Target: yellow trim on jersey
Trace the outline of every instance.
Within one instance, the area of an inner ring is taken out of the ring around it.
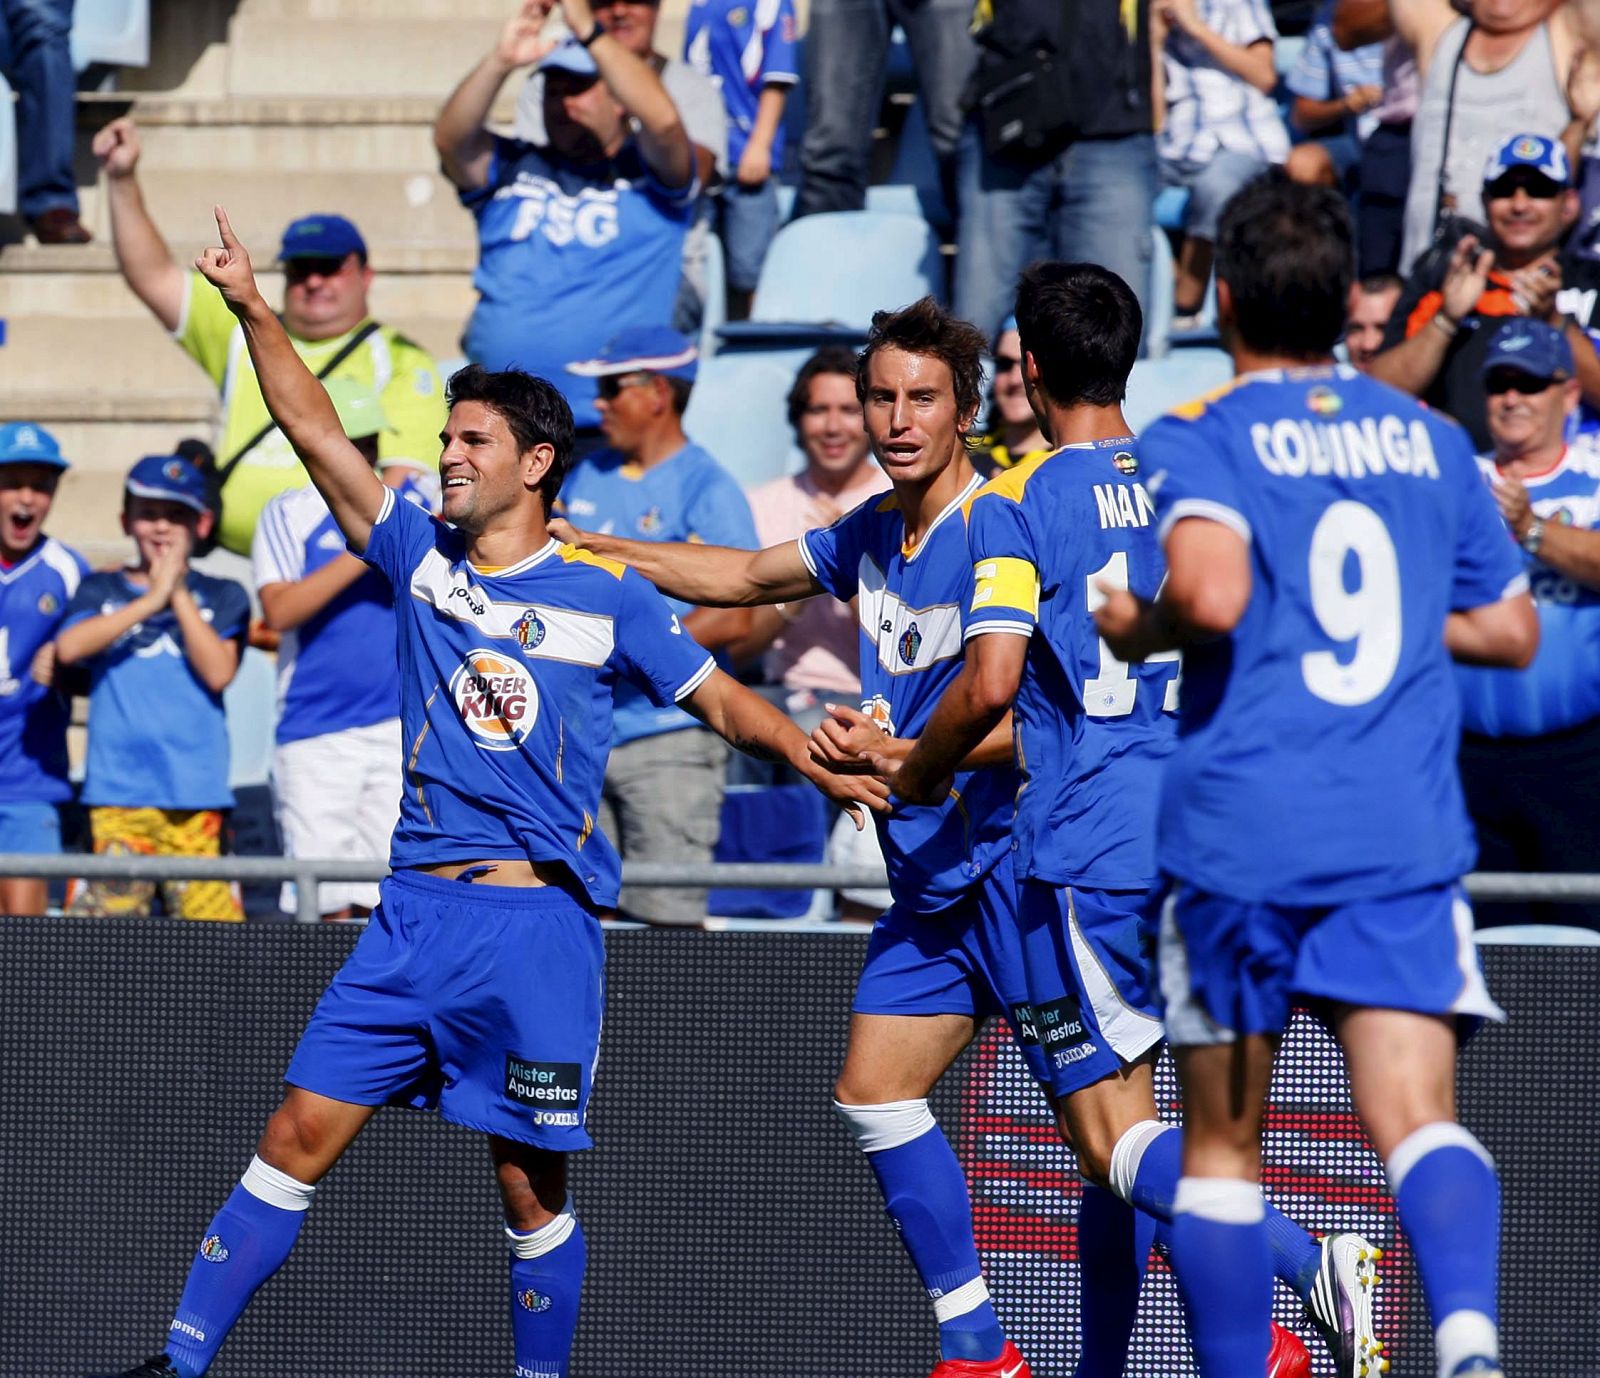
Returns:
[[[567,544],[557,544],[556,553],[564,562],[585,564],[604,570],[620,581],[627,567],[624,563],[583,550]]]
[[[1038,454],[996,475],[969,497],[963,505],[963,519],[969,519],[972,505],[978,498],[991,494],[1020,504],[1028,482],[1044,463],[1052,457],[1055,451]]]
[[[1244,379],[1236,377],[1195,399],[1171,409],[1168,415],[1180,419],[1192,421],[1200,418],[1213,403],[1235,390]]]
[[[974,566],[975,590],[970,611],[975,613],[984,605],[1021,609],[1037,620],[1040,597],[1040,580],[1037,570],[1031,562],[1017,557],[998,557],[979,561]]]
[[[880,500],[875,509],[879,514],[899,509],[898,494],[890,491]]]

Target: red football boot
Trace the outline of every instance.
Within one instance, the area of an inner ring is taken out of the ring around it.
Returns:
[[[930,1374],[930,1378],[1031,1378],[1031,1371],[1026,1361],[1012,1342],[1008,1338],[999,1357],[986,1361],[943,1359]],[[1309,1378],[1309,1368],[1302,1372],[1298,1370],[1285,1370],[1282,1378]]]
[[[1268,1356],[1267,1378],[1310,1378],[1311,1370],[1309,1355],[1304,1345],[1295,1334],[1274,1322],[1271,1326],[1271,1343]]]

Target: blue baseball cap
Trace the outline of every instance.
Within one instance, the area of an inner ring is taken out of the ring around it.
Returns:
[[[142,458],[130,470],[125,481],[126,493],[134,496],[180,503],[198,512],[209,511],[207,482],[200,470],[186,460],[174,455],[154,455]]]
[[[1497,368],[1511,368],[1535,378],[1564,379],[1574,377],[1575,367],[1571,347],[1563,332],[1541,321],[1518,319],[1503,325],[1493,338],[1479,371],[1480,378]]]
[[[61,456],[59,443],[48,430],[32,422],[21,421],[0,424],[0,464],[19,463],[36,463],[62,470],[69,468],[69,462]]]
[[[1492,184],[1508,173],[1519,168],[1528,168],[1563,189],[1571,184],[1571,169],[1565,148],[1560,141],[1532,134],[1515,134],[1503,141],[1495,150],[1486,163],[1482,179],[1485,186]]]
[[[698,349],[688,337],[667,326],[630,327],[611,337],[597,358],[567,364],[567,371],[579,376],[597,377],[644,372],[693,381],[697,373]]]
[[[278,258],[285,262],[300,258],[329,258],[341,260],[353,252],[367,258],[367,245],[355,225],[343,216],[329,214],[314,214],[294,220],[285,228]]]
[[[536,70],[543,71],[555,70],[592,78],[598,78],[598,68],[589,50],[573,37],[567,37],[540,61]]]

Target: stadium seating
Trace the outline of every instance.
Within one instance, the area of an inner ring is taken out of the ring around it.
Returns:
[[[72,19],[71,44],[74,68],[79,71],[95,63],[143,67],[150,61],[150,0],[75,0]]]
[[[236,789],[267,784],[275,741],[277,712],[275,660],[257,648],[246,648],[238,673],[223,694],[230,748],[230,788]]]
[[[0,214],[14,214],[17,209],[17,155],[13,90],[0,74]]]
[[[727,318],[726,269],[725,252],[719,236],[713,232],[708,232],[706,238],[704,270],[706,279],[698,346],[702,359],[708,359],[716,353],[719,347],[719,332]]]
[[[1221,386],[1232,377],[1231,359],[1223,350],[1206,347],[1172,349],[1162,358],[1140,360],[1135,366],[1130,379],[1123,413],[1134,432],[1141,432],[1153,421],[1174,407]]]
[[[729,786],[721,810],[721,831],[712,857],[716,862],[817,863],[823,860],[829,824],[829,808],[824,798],[808,784],[765,786]],[[812,909],[813,891],[722,888],[708,892],[708,914],[721,917],[787,919],[805,918]]]
[[[762,353],[723,352],[701,364],[684,419],[686,433],[715,457],[743,488],[781,476],[800,466],[786,414],[786,400],[795,368]]]

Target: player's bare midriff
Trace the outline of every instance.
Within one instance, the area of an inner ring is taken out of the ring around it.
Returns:
[[[570,880],[569,872],[561,864],[521,859],[486,859],[475,861],[460,861],[417,866],[416,871],[446,879],[464,879],[470,883],[524,888],[566,885]]]

